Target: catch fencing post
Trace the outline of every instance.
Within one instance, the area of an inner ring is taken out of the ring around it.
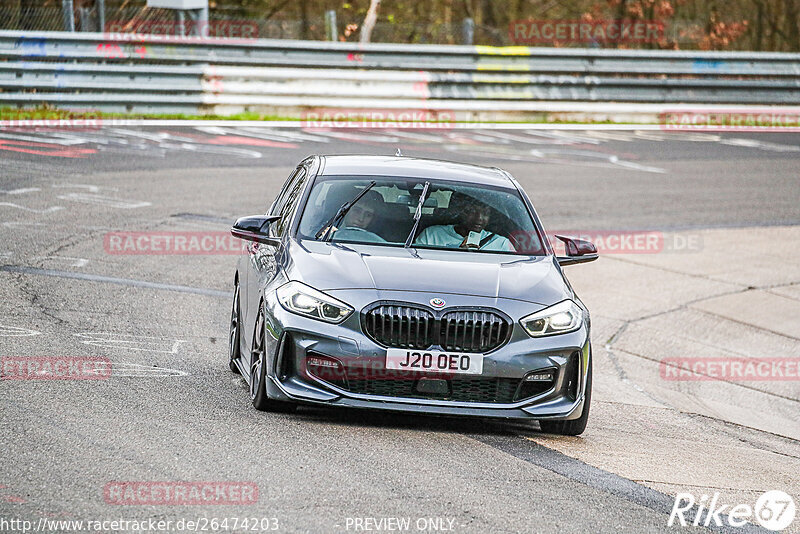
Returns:
[[[465,18],[462,23],[462,44],[467,45],[472,45],[474,42],[474,34],[475,24],[473,18]]]
[[[98,32],[102,32],[105,31],[105,0],[95,0],[96,10],[97,10]]]
[[[75,28],[73,8],[73,0],[62,0],[62,9],[64,26],[64,30],[70,32],[74,32]]]
[[[328,10],[325,14],[325,26],[326,40],[331,41],[338,41],[338,33],[336,11],[334,10]]]

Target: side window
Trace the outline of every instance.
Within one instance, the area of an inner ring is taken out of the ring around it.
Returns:
[[[304,173],[304,167],[297,167],[292,173],[286,181],[283,187],[274,201],[268,213],[270,215],[275,215],[280,213],[286,201],[286,199],[289,193],[293,188],[295,183],[302,170]]]
[[[278,236],[283,235],[289,225],[303,191],[307,174],[305,168],[301,168],[299,173],[295,178],[294,182],[290,190],[286,196],[280,209],[276,214],[281,216],[280,220],[275,225],[275,230]]]

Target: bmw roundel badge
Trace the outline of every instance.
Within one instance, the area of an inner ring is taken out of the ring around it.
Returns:
[[[431,305],[431,306],[438,309],[438,308],[442,308],[444,307],[446,303],[444,299],[438,298],[433,298],[429,301]]]

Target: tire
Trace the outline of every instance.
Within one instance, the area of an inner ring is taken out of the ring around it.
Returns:
[[[590,349],[590,354],[584,402],[581,416],[577,419],[572,420],[552,421],[544,420],[540,422],[541,430],[545,433],[572,436],[576,436],[582,434],[585,430],[587,425],[590,409],[591,399],[593,356],[592,358]]]
[[[260,411],[265,411],[285,413],[293,412],[296,408],[296,404],[272,399],[269,398],[266,389],[266,379],[267,357],[265,347],[265,314],[262,302],[259,306],[259,312],[255,324],[250,362],[250,393],[253,406]]]
[[[241,329],[240,296],[240,288],[237,280],[234,289],[230,326],[229,345],[229,369],[236,374],[241,374],[239,369],[234,360],[241,358]]]

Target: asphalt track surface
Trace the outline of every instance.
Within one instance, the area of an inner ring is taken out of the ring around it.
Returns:
[[[104,247],[104,236],[111,231],[225,231],[236,217],[264,212],[293,166],[309,153],[403,154],[503,166],[527,189],[547,228],[625,230],[784,227],[800,224],[800,134],[676,134],[660,132],[462,131],[414,131],[127,127],[87,131],[5,130],[0,132],[0,350],[2,356],[96,356],[110,359],[114,370],[108,380],[60,381],[24,380],[0,382],[0,442],[3,452],[0,473],[0,519],[59,520],[145,519],[276,518],[280,532],[356,532],[356,519],[410,518],[413,532],[421,519],[457,532],[680,532],[706,529],[667,527],[672,495],[575,458],[563,449],[580,448],[581,438],[560,439],[561,447],[542,446],[537,425],[398,415],[302,407],[291,415],[262,413],[251,408],[245,384],[226,367],[233,254],[159,255],[119,255]],[[103,489],[112,481],[246,481],[258,486],[258,502],[250,506],[118,505],[107,502]],[[614,411],[613,405],[596,404],[589,425],[670,427],[668,431],[706,441],[740,440],[761,443],[793,461],[799,457],[797,441],[711,419],[666,419],[655,409]],[[615,447],[628,448],[625,432],[620,432]],[[737,533],[760,529],[713,528]]]

